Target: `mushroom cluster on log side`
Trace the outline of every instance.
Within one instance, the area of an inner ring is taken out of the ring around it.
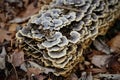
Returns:
[[[57,76],[61,75],[66,76],[70,74],[70,73],[76,65],[77,64],[83,60],[82,55],[84,48],[85,50],[93,40],[99,35],[104,35],[104,34],[113,23],[116,19],[120,17],[120,0],[54,0],[48,5],[46,5],[42,7],[38,14],[32,16],[28,22],[26,26],[25,26],[20,30],[16,33],[16,37],[19,44],[19,47],[24,49],[25,50],[27,54],[25,55],[33,57],[36,62],[41,66],[47,68],[53,69],[54,71],[55,72],[51,72]]]

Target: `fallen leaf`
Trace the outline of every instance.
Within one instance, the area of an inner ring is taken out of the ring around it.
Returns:
[[[6,26],[6,23],[4,22],[0,22],[0,26],[3,30]]]
[[[15,73],[13,73],[9,75],[6,80],[18,80],[16,77]]]
[[[52,80],[49,76],[48,80]]]
[[[31,16],[36,13],[40,10],[40,6],[36,8],[32,5],[34,4],[32,3],[26,7],[26,10],[21,12],[19,16],[22,18],[28,17]]]
[[[82,72],[81,77],[80,76],[79,80],[86,80],[87,74],[86,72]]]
[[[16,17],[18,18],[14,18],[14,19],[9,21],[9,23],[22,23],[26,21],[31,17],[29,15],[28,17],[20,18]]]
[[[100,51],[96,50],[92,50],[91,54],[87,55],[89,57],[87,58],[91,60],[91,58],[95,55],[104,55],[104,53]]]
[[[118,62],[118,58],[116,56],[115,58],[111,58],[111,59],[108,64],[108,71],[112,73],[120,73],[120,62]]]
[[[111,49],[111,53],[112,52],[120,53],[120,32],[118,35],[111,39],[108,43]]]
[[[29,5],[29,0],[23,0],[25,8],[26,6],[27,8],[28,3]]]
[[[90,68],[85,71],[90,72],[97,74],[95,73],[103,73],[107,72],[107,69],[105,68]]]
[[[110,55],[95,55],[92,57],[92,61],[91,62],[96,66],[100,68],[105,67],[105,65],[107,65],[109,61],[109,58],[112,56]]]
[[[9,29],[10,32],[15,32],[16,30],[16,26],[17,28],[18,24],[13,23],[15,24],[10,24]]]
[[[13,3],[22,4],[22,0],[6,0],[6,2],[11,3]]]
[[[99,74],[99,77],[102,78],[106,78],[106,80],[110,79],[111,80],[120,80],[120,74]]]
[[[2,47],[2,52],[0,54],[0,69],[4,69],[5,67],[5,57],[7,53],[6,52],[5,47]]]
[[[9,70],[6,72],[10,74],[7,74],[6,79],[7,80],[18,80],[18,74],[14,65],[11,64],[11,65],[8,66],[11,67],[10,70]]]
[[[1,43],[6,39],[7,40],[11,40],[11,36],[7,34],[11,32],[1,29],[0,30],[0,43]]]
[[[45,4],[49,4],[52,0],[39,0]]]
[[[34,62],[30,61],[29,60],[30,65],[35,68],[37,68],[41,70],[41,72],[43,72],[47,74],[50,72],[55,72],[55,70],[51,68],[45,68],[41,66]]]
[[[81,70],[85,70],[85,65],[84,65],[80,63],[79,66],[80,71]]]
[[[41,70],[39,68],[35,68],[31,67],[32,68],[27,68],[27,75],[29,79],[31,79],[31,77],[35,76],[33,77],[37,78],[37,80],[44,80],[45,76],[41,75],[40,76]]]
[[[24,53],[21,49],[20,52],[17,48],[14,52],[14,53],[11,54],[8,60],[10,62],[15,66],[20,66],[24,61]]]
[[[39,75],[41,72],[41,70],[37,68],[28,68],[27,71],[27,75],[30,75],[30,77],[33,73],[35,75]]]
[[[20,65],[20,69],[21,69],[26,72],[27,72],[27,68],[25,63],[24,63]]]
[[[6,19],[5,15],[0,13],[0,22],[5,22],[6,20]]]
[[[76,80],[93,80],[93,77],[91,71],[89,74],[88,72],[88,76],[86,72],[82,72],[81,77],[78,79]]]
[[[78,78],[76,74],[74,72],[72,75],[71,73],[70,80],[78,80]]]
[[[93,77],[91,72],[87,75],[87,79],[85,80],[93,80]]]
[[[94,42],[93,40],[93,45],[94,45],[96,49],[107,54],[108,54],[112,53],[110,52],[110,48],[108,46],[104,41],[100,40],[95,40]]]
[[[44,80],[46,77],[47,76],[39,75],[35,77],[38,79],[36,80]],[[49,78],[48,80],[50,80]],[[51,80],[52,80],[52,79],[51,78]]]

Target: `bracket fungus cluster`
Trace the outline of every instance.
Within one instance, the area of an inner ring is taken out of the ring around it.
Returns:
[[[66,76],[66,74],[70,73],[77,63],[81,62],[82,60],[82,55],[83,49],[84,49],[88,46],[91,41],[95,39],[98,35],[102,35],[103,33],[107,31],[107,30],[115,20],[116,19],[120,16],[120,0],[54,0],[47,6],[43,6],[43,7],[38,14],[32,16],[30,20],[28,21],[27,25],[17,32],[16,35],[17,40],[19,43],[20,47],[24,49],[28,53],[27,56],[31,56],[32,57],[38,62],[40,66],[50,68],[54,70],[53,74],[60,76],[58,75]]]

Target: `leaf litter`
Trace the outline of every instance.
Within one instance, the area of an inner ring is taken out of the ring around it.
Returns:
[[[2,48],[2,52],[0,54],[0,69],[5,69],[5,57],[7,54],[7,53],[4,46]]]

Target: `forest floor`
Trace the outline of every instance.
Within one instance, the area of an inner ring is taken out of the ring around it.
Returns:
[[[40,10],[43,5],[50,4],[48,3],[52,0],[0,0],[0,80],[66,80],[66,78],[60,76],[60,77],[55,76],[51,74],[44,74],[34,68],[29,68],[25,70],[21,69],[21,67],[25,67],[25,66],[21,64],[28,60],[24,57],[25,52],[23,50],[19,49],[16,45],[16,40],[15,35],[17,31],[18,26],[22,26],[26,24],[30,17],[31,16],[35,14]],[[83,56],[84,56],[84,60],[83,62],[78,64],[77,66],[77,70],[71,74],[68,78],[71,80],[120,80],[120,20],[116,20],[116,21],[112,28],[108,30],[107,34],[103,36],[98,36],[94,42],[90,45],[90,47],[85,50]]]

